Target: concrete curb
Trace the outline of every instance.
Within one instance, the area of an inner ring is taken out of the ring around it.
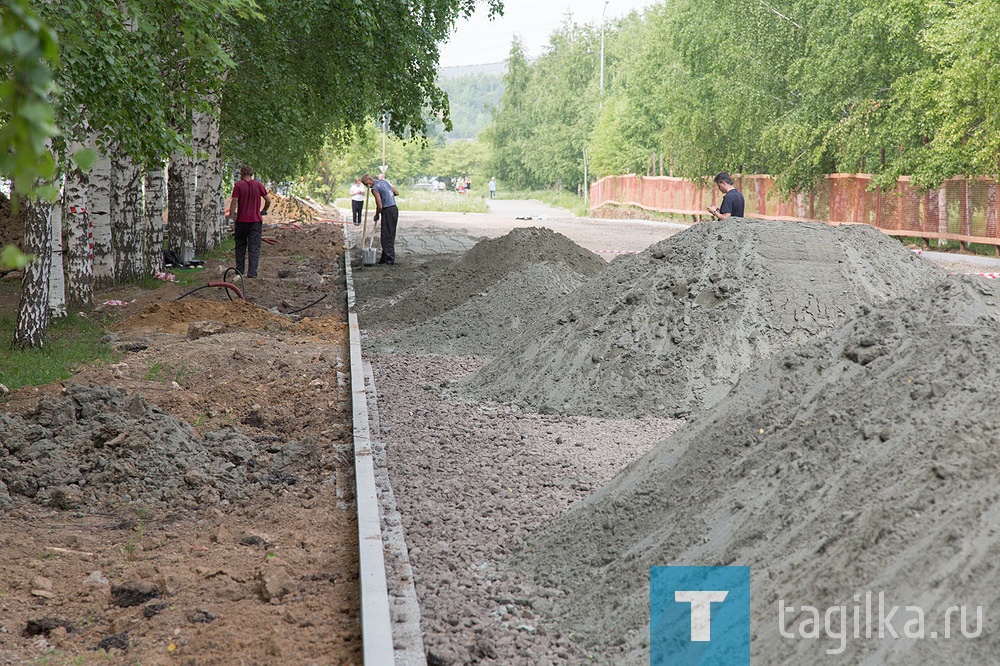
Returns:
[[[389,481],[384,442],[373,436],[378,430],[377,397],[371,367],[363,361],[351,262],[352,229],[345,223],[345,271],[350,339],[350,376],[353,411],[356,490],[359,539],[359,574],[361,589],[361,616],[364,663],[373,666],[427,666],[420,625],[420,614],[401,521]],[[389,554],[395,583],[391,605],[387,580],[386,553]]]
[[[347,283],[350,344],[350,377],[353,411],[353,427],[359,547],[359,572],[361,599],[361,618],[364,664],[383,666],[394,662],[393,644],[378,500],[375,481],[373,454],[368,418],[367,394],[365,386],[359,327],[356,313],[352,312],[354,305],[353,278],[351,272],[349,251],[345,247],[345,275]]]

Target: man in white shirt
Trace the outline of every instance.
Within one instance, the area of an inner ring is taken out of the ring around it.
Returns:
[[[350,193],[352,206],[353,221],[354,225],[360,225],[362,221],[363,211],[363,203],[365,198],[366,188],[360,178],[356,178],[350,189]]]

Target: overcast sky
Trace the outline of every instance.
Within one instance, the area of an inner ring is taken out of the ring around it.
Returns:
[[[514,34],[520,35],[529,59],[537,58],[548,43],[550,34],[562,23],[566,13],[571,11],[576,23],[600,25],[605,0],[504,0],[504,16],[488,21],[486,7],[481,5],[469,20],[460,20],[449,41],[442,46],[440,62],[441,67],[483,64],[501,62],[507,58]],[[608,0],[605,20],[626,15],[631,11],[657,4],[658,0]]]

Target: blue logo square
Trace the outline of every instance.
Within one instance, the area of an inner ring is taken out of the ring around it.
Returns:
[[[650,666],[750,666],[750,567],[744,566],[700,567],[694,566],[655,566],[650,568]]]

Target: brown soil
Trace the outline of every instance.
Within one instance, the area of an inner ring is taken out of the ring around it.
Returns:
[[[241,506],[209,501],[196,506],[146,505],[125,501],[116,506],[53,508],[12,493],[14,504],[0,521],[4,567],[0,568],[0,664],[361,664],[356,521],[354,514],[346,314],[342,270],[342,233],[340,225],[317,223],[289,205],[283,220],[280,207],[268,221],[296,222],[298,226],[265,230],[279,242],[263,248],[259,279],[247,280],[247,303],[230,300],[222,289],[209,288],[175,301],[190,288],[168,283],[154,290],[122,286],[101,294],[99,302],[119,299],[128,305],[98,307],[112,318],[111,339],[121,356],[112,364],[88,366],[65,382],[15,391],[0,406],[0,414],[30,415],[43,396],[58,396],[71,384],[114,387],[125,394],[141,393],[147,402],[192,425],[201,434],[229,427],[276,452],[292,442],[312,442],[322,451],[317,462],[297,471],[294,484],[275,484]],[[124,607],[111,590],[133,582],[156,586],[160,596],[147,603]],[[187,335],[190,323],[207,320],[226,324],[223,332],[193,340]],[[229,261],[210,260],[204,270],[206,281],[220,279]],[[292,317],[284,314],[322,300]]]

